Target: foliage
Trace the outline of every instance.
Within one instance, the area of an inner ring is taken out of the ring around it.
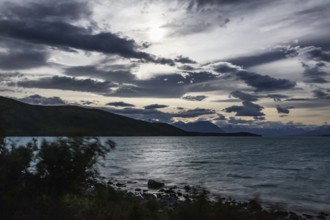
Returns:
[[[76,137],[74,138],[61,138],[56,141],[52,142],[44,140],[41,145],[40,150],[37,155],[37,159],[38,161],[36,166],[37,174],[40,178],[46,192],[58,195],[68,192],[78,192],[85,189],[92,184],[95,183],[98,173],[96,165],[100,158],[104,158],[109,151],[115,146],[115,143],[109,140],[103,145],[98,138],[86,138]]]

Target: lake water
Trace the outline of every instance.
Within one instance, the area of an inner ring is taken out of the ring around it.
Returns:
[[[120,182],[126,183],[128,187],[147,188],[147,179],[154,179],[162,181],[169,185],[183,186],[187,184],[204,186],[214,194],[241,200],[257,198],[266,204],[277,204],[285,208],[296,211],[319,212],[319,211],[330,212],[330,138],[314,137],[275,137],[157,137],[111,137],[117,144],[116,149],[111,152],[104,163],[101,173],[109,179],[114,179]],[[28,138],[18,138],[19,143],[25,142]]]
[[[147,179],[157,179],[163,181],[167,184],[181,186],[188,185],[200,185],[205,187],[215,194],[240,199],[257,198],[266,203],[276,203],[286,208],[301,211],[330,211],[330,138],[312,137],[287,137],[283,138],[253,137],[115,137],[111,138],[117,143],[117,148],[111,152],[102,171],[105,176],[126,182],[133,180],[135,187],[146,187]]]

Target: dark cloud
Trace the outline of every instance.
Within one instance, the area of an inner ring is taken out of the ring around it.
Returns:
[[[107,103],[106,105],[118,107],[134,107],[135,105],[129,103],[123,102],[109,102],[111,103]]]
[[[214,120],[221,121],[227,120],[225,116],[221,114],[218,113],[217,115],[218,117]]]
[[[225,62],[221,62],[219,63],[218,63],[214,65],[213,66],[214,71],[218,72],[219,73],[234,73],[240,70],[240,67],[232,64],[233,63]]]
[[[327,68],[330,63],[330,52],[328,51],[324,51],[322,48],[313,46],[305,46],[307,47],[299,48],[295,49],[295,53],[299,58],[304,69],[303,73],[306,79],[304,81],[308,83],[326,83],[329,81],[325,78],[329,75],[328,69]]]
[[[186,96],[182,97],[182,99],[190,101],[202,101],[207,98],[207,96],[201,95],[197,96]]]
[[[84,105],[94,105],[98,103],[98,101],[91,101],[81,100],[80,102]]]
[[[110,112],[122,115],[133,118],[141,120],[150,121],[155,122],[153,121],[158,121],[168,123],[171,121],[172,117],[170,114],[162,112],[158,110],[154,109],[147,109],[129,108],[125,108],[121,109],[104,109]]]
[[[310,83],[326,83],[328,82],[324,77],[328,75],[329,74],[321,69],[326,66],[326,64],[322,62],[318,62],[312,66],[309,65],[303,62],[302,61],[302,65],[304,69],[304,75],[307,79],[306,78],[305,82]]]
[[[149,54],[137,50],[138,46],[134,40],[120,37],[118,35],[108,32],[103,32],[96,34],[92,34],[90,30],[62,22],[55,22],[37,21],[31,20],[27,21],[17,20],[0,20],[0,36],[23,40],[28,42],[53,46],[68,47],[90,51],[94,51],[109,54],[115,54],[127,58],[133,58],[156,62],[160,62]]]
[[[181,56],[176,57],[174,60],[176,62],[178,62],[184,64],[196,64],[197,62],[193,60],[188,57],[185,57],[181,55]]]
[[[29,104],[40,105],[64,105],[67,103],[59,97],[43,97],[39,95],[32,95],[22,98],[18,99],[19,101],[24,102]]]
[[[280,90],[291,89],[295,87],[296,83],[286,79],[278,79],[271,77],[267,75],[261,75],[256,73],[245,71],[240,71],[236,74],[239,79],[243,80],[246,84],[253,87],[257,89],[257,91],[265,91]]]
[[[192,7],[192,5],[197,5],[199,7],[207,5],[221,5],[228,4],[230,5],[234,4],[238,4],[255,3],[264,1],[262,0],[248,0],[250,1],[242,0],[191,0],[190,3],[190,7]]]
[[[172,116],[174,117],[187,118],[191,118],[200,116],[204,115],[215,114],[216,112],[215,110],[200,108],[194,108],[196,109],[191,109],[179,111],[178,113],[173,113]]]
[[[125,85],[121,87],[117,90],[112,93],[113,96],[132,97],[180,97],[190,91],[196,90],[195,85],[213,80],[218,76],[210,72],[202,72],[188,72],[184,75],[178,74],[177,73],[165,75],[159,75],[149,79],[143,80],[135,80],[132,84],[134,85]]]
[[[99,78],[104,80],[117,82],[122,83],[129,83],[136,79],[135,75],[128,70],[132,67],[130,66],[119,66],[119,70],[117,66],[108,66],[107,68],[108,70],[97,69],[96,66],[90,65],[86,66],[81,66],[69,67],[65,69],[65,74],[71,76],[86,76],[95,78]],[[122,70],[122,68],[126,69],[127,70]]]
[[[317,89],[312,91],[314,95],[314,97],[321,99],[330,99],[330,88],[329,90],[321,89]]]
[[[282,99],[287,98],[290,96],[279,94],[268,94],[267,97],[271,98],[276,102],[282,101]]]
[[[281,114],[289,114],[290,112],[289,108],[278,105],[277,106],[276,108],[278,113]]]
[[[244,105],[240,106],[235,105],[224,109],[224,111],[229,113],[233,112],[237,113],[234,115],[239,116],[253,116],[251,117],[258,116],[262,116],[266,115],[262,112],[263,107],[261,106],[248,101],[243,101],[242,104]]]
[[[330,62],[330,52],[322,50],[322,48],[313,46],[307,46],[309,47],[299,48],[297,52],[300,57],[305,59],[306,60],[323,61]]]
[[[28,69],[42,66],[46,65],[48,57],[48,53],[44,51],[35,51],[31,49],[27,50],[10,50],[6,52],[0,52],[0,69],[9,70]]]
[[[63,90],[79,91],[86,92],[93,92],[97,93],[106,94],[110,92],[111,90],[110,88],[114,86],[113,84],[107,81],[103,82],[96,81],[91,79],[81,79],[66,77],[59,76],[55,76],[53,77],[47,77],[41,78],[37,80],[32,80],[20,81],[15,84],[16,85],[21,87],[30,88],[56,89]]]
[[[165,108],[169,106],[167,105],[153,104],[145,106],[144,105],[144,109],[156,109]]]
[[[245,70],[240,67],[227,62],[222,62],[214,65],[213,64],[214,71],[218,72],[219,73],[227,75],[228,77],[235,76],[239,79],[244,81],[246,84],[255,88],[256,88],[256,91],[264,91],[281,90],[290,89],[296,86],[296,83],[286,79],[278,79],[271,77],[267,75],[263,75]]]
[[[188,71],[192,71],[196,69],[190,65],[181,65],[183,66],[179,66],[178,69]]]
[[[248,68],[254,66],[260,65],[276,61],[287,58],[287,54],[285,51],[281,50],[277,49],[279,50],[270,50],[262,53],[250,55],[251,56],[245,56],[237,57],[230,59],[229,59],[226,61],[236,65],[241,66],[244,68]]]
[[[261,96],[253,95],[239,91],[235,91],[231,93],[231,97],[232,96],[236,98],[238,98],[243,101],[253,102],[258,100],[260,97]]]
[[[71,1],[59,0],[55,1],[49,0],[45,0],[41,2],[39,1],[30,1],[26,4],[16,4],[12,2],[6,2],[2,4],[0,10],[2,17],[13,19],[25,19],[30,18],[34,19],[71,20],[77,20],[83,18],[89,17],[92,13],[89,6],[87,1],[81,1],[69,0]]]

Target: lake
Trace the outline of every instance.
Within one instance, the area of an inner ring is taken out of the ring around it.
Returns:
[[[230,137],[116,137],[112,138],[117,144],[117,148],[110,153],[102,170],[104,175],[127,183],[133,181],[134,187],[146,188],[147,179],[155,179],[163,181],[167,184],[181,186],[188,185],[201,185],[210,190],[213,194],[240,199],[257,198],[266,203],[271,202],[287,208],[299,211],[330,211],[330,138],[312,137]]]
[[[125,183],[130,188],[138,188],[147,189],[147,179],[154,179],[162,181],[167,185],[176,185],[180,187],[187,185],[200,185],[210,190],[212,194],[242,200],[256,198],[265,204],[274,204],[294,211],[325,212],[330,212],[330,138],[322,137],[111,137],[117,144],[116,149],[111,152],[104,163],[101,173],[108,179]],[[31,138],[12,138],[21,143]]]

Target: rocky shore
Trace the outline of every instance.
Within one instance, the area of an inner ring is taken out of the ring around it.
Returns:
[[[168,208],[174,209],[183,204],[192,202],[199,198],[204,196],[208,198],[210,203],[216,203],[216,199],[205,189],[199,186],[184,185],[182,188],[175,185],[166,185],[165,183],[155,180],[150,179],[146,182],[145,187],[137,188],[133,187],[136,182],[132,181],[123,182],[114,179],[106,182],[107,185],[113,187],[118,192],[122,193],[126,197],[137,198],[143,201],[153,200],[157,201]],[[263,207],[257,200],[250,200],[242,202],[227,198],[216,198],[223,201],[223,203],[229,207],[239,207],[244,210],[248,210],[252,212],[259,213],[266,215],[272,215],[275,219],[284,220],[329,220],[329,213],[320,212],[316,214],[306,213],[299,213],[291,211],[277,209],[273,207],[271,209]]]

